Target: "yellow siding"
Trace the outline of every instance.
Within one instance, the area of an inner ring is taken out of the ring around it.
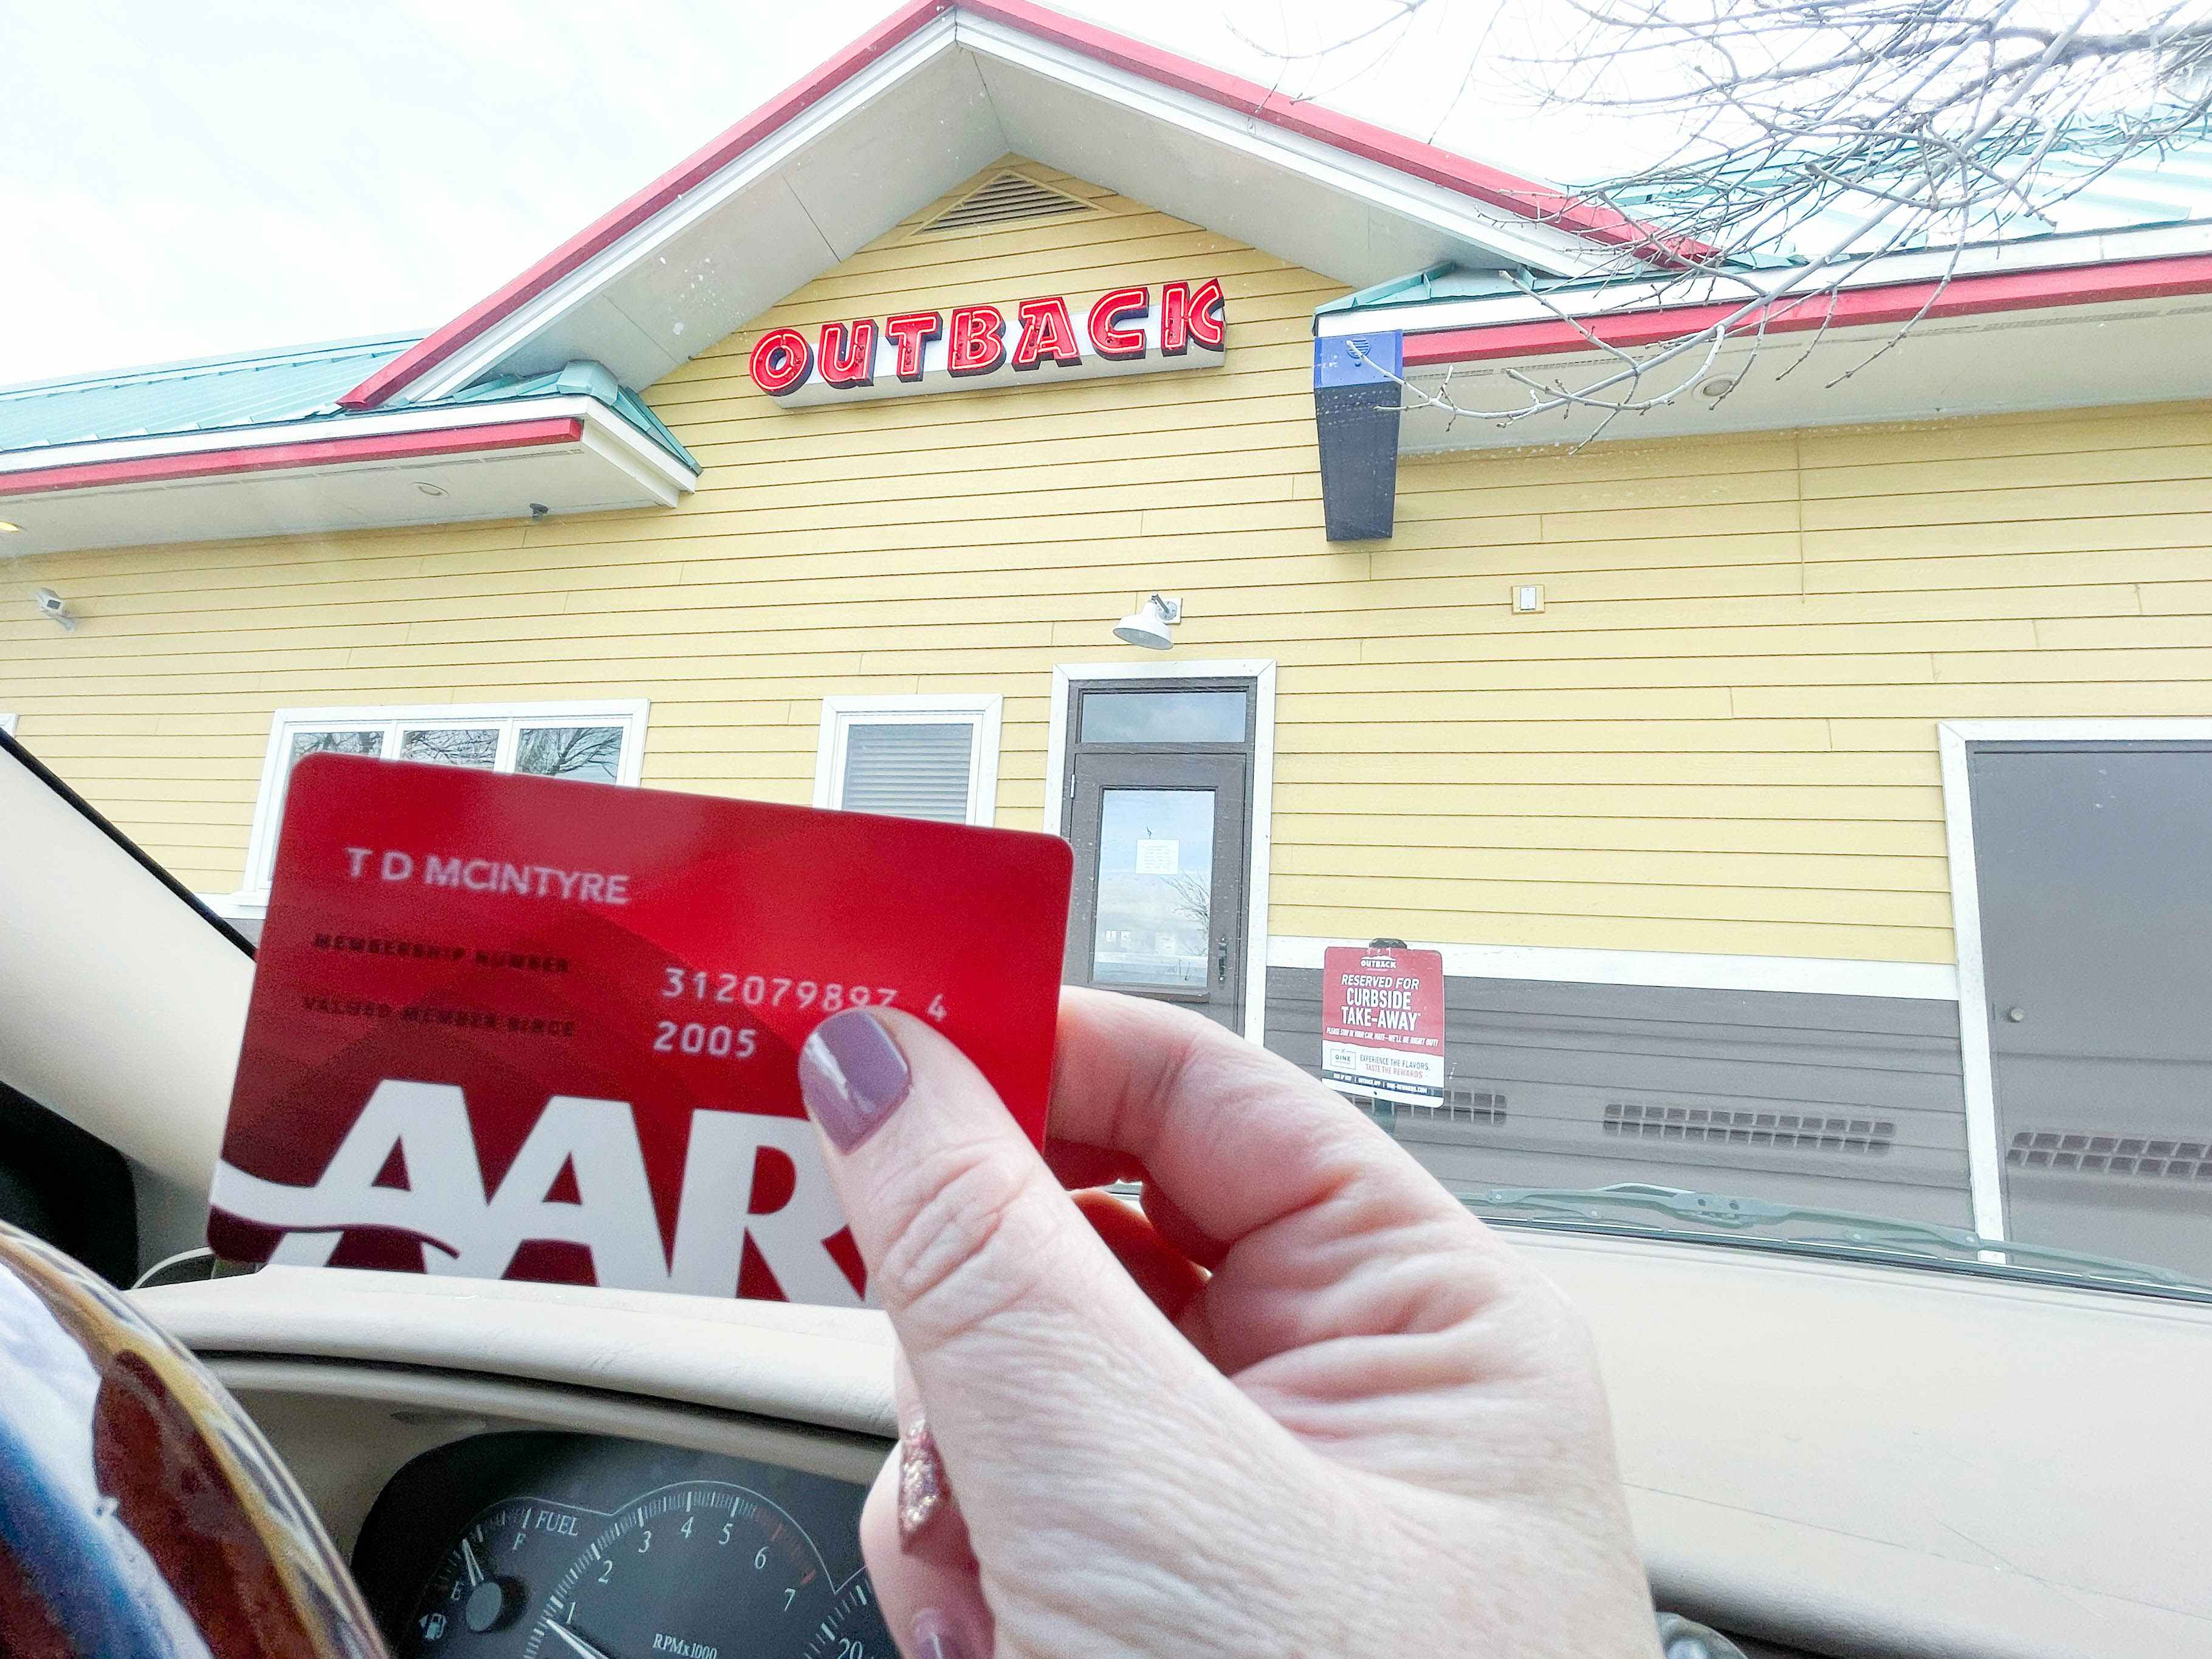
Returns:
[[[648,696],[647,783],[796,801],[811,798],[819,698],[838,693],[986,690],[1006,694],[1000,821],[1040,823],[1052,665],[1114,658],[1110,620],[1155,586],[1186,599],[1178,655],[1279,660],[1273,933],[1925,961],[1952,959],[1935,724],[1942,717],[2212,714],[2212,406],[2195,405],[1407,460],[1392,541],[1334,547],[1323,540],[1310,392],[1310,313],[1337,290],[1319,277],[1046,168],[1028,167],[1099,211],[946,240],[911,236],[933,204],[759,322],[801,325],[917,306],[1223,275],[1231,296],[1231,356],[1222,370],[784,410],[745,380],[750,329],[672,374],[648,396],[708,470],[702,489],[676,510],[424,531],[107,551],[27,561],[13,584],[58,586],[86,623],[66,636],[18,605],[0,616],[0,707],[59,771],[198,890],[237,886],[271,711],[280,706]],[[1513,616],[1509,586],[1542,581],[1547,610]]]

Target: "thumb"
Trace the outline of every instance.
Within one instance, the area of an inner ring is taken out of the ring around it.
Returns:
[[[848,1009],[821,1023],[804,1045],[798,1065],[803,1095],[824,1141],[825,1162],[878,1300],[897,1331],[934,1433],[974,1522],[984,1495],[975,1488],[1004,1459],[1010,1480],[1042,1454],[1091,1451],[1120,1464],[1137,1449],[1109,1443],[1170,1410],[1218,1413],[1246,1404],[1171,1327],[1104,1246],[981,1073],[934,1027],[896,1011]]]

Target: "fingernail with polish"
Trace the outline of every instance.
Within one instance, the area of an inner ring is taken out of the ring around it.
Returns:
[[[966,1650],[959,1642],[948,1621],[936,1609],[926,1609],[916,1615],[912,1626],[914,1659],[967,1659]]]
[[[797,1065],[802,1095],[808,1109],[841,1151],[850,1152],[879,1127],[908,1094],[911,1075],[901,1052],[884,1027],[864,1009],[847,1009],[822,1022],[803,1046]]]

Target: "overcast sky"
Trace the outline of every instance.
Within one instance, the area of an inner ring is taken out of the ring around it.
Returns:
[[[424,331],[461,310],[896,9],[890,0],[0,0],[0,384],[378,332]],[[1434,0],[1413,24],[1315,58],[1376,16],[1370,0],[1067,0],[1063,8],[1480,158],[1544,177],[1590,177],[1615,167],[1607,129],[1554,113],[1534,122],[1504,81],[1468,78],[1494,0]]]

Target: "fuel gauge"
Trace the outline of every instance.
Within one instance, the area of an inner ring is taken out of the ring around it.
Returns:
[[[486,1510],[471,1521],[425,1584],[396,1647],[399,1659],[498,1659],[520,1652],[526,1634],[521,1619],[545,1580],[557,1574],[573,1553],[580,1528],[579,1511],[562,1505],[518,1498]]]

